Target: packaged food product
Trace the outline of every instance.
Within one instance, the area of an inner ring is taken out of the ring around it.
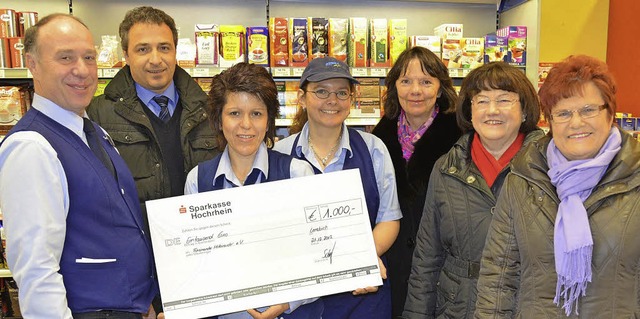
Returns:
[[[484,64],[484,38],[463,38],[461,41],[462,54],[461,55],[461,67],[468,69],[474,69]]]
[[[289,56],[290,60],[290,66],[295,67],[307,67],[309,60],[308,53],[309,55],[309,27],[307,18],[290,18],[289,22],[290,44],[291,42]]]
[[[20,91],[20,87],[10,86],[0,86],[0,125],[11,125],[16,124],[18,120],[22,117],[23,112],[24,100]]]
[[[18,37],[18,29],[19,29],[17,21],[17,16],[15,10],[9,9],[0,9],[0,37]]]
[[[329,24],[328,19],[324,18],[308,18],[308,23],[311,27],[310,40],[310,53],[311,51],[310,59],[319,58],[323,57],[328,56],[329,52],[329,48],[328,31]]]
[[[349,34],[349,20],[345,18],[329,18],[329,55],[335,58],[340,61],[347,62],[347,45]]]
[[[191,68],[195,67],[196,54],[197,50],[196,45],[192,43],[189,38],[179,38],[176,48],[176,59],[178,65],[184,68]]]
[[[0,38],[0,68],[10,68],[11,66],[11,55],[8,38]]]
[[[220,34],[219,65],[222,67],[230,67],[237,63],[245,61],[245,28],[241,25],[220,25]]]
[[[9,43],[9,47],[11,58],[11,62],[12,68],[26,68],[26,64],[24,52],[24,37],[8,37]]]
[[[368,47],[367,26],[368,18],[361,18],[353,17],[349,19],[349,30],[348,53],[348,65],[351,67],[368,67],[367,55]]]
[[[371,45],[370,50],[370,67],[389,67],[388,44],[388,28],[387,19],[381,18],[377,18],[375,19],[371,19],[370,26],[370,41]]]
[[[503,38],[497,36],[497,35],[492,34],[485,36],[485,47],[484,62],[486,63],[498,61],[503,61],[506,51],[506,43]]]
[[[116,35],[101,35],[101,45],[98,51],[98,55],[96,59],[97,66],[100,68],[111,68],[119,62],[118,49],[118,43]]]
[[[271,17],[269,21],[270,52],[270,65],[273,67],[285,67],[289,65],[289,46],[288,23],[288,18]]]
[[[461,43],[461,39],[442,39],[442,60],[445,65],[450,69],[461,68],[460,60],[462,56]]]
[[[34,25],[38,22],[38,14],[37,12],[25,11],[20,11],[22,12],[17,12],[18,30],[18,36],[23,37],[25,36],[25,31],[30,27]]]
[[[391,67],[395,62],[400,54],[407,48],[407,19],[390,19],[389,22],[389,56],[390,63]]]
[[[196,54],[195,63],[198,65],[218,65],[219,51],[218,53],[219,45],[219,27],[215,24],[195,24],[195,30]]]
[[[497,36],[501,37],[506,38],[507,44],[507,55],[505,61],[513,65],[523,66],[526,65],[526,57],[527,35],[527,26],[507,26],[496,31]]]
[[[268,45],[269,41],[268,36],[268,27],[247,27],[247,52],[248,62],[256,64],[256,65],[269,66],[268,49]]]
[[[439,36],[429,35],[418,35],[410,37],[410,46],[412,47],[416,46],[420,46],[428,49],[438,56],[438,57],[442,57],[441,39]]]
[[[444,40],[449,39],[461,39],[463,36],[463,24],[443,24],[434,28],[434,35],[438,36]]]

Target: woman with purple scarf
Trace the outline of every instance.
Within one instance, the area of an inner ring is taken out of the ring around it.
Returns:
[[[483,253],[479,282],[475,318],[640,318],[640,248],[638,236],[640,229],[640,143],[613,124],[616,105],[614,80],[605,63],[594,58],[582,56],[571,56],[552,69],[539,93],[542,109],[551,126],[549,135],[531,144],[514,160],[496,207]]]
[[[403,217],[400,221],[400,229],[397,239],[387,253],[388,261],[388,276],[391,283],[392,318],[398,318],[402,314],[405,302],[413,252],[416,245],[416,236],[419,226],[425,201],[430,173],[437,159],[451,148],[461,134],[457,125],[454,111],[457,98],[448,70],[439,57],[427,49],[420,47],[414,47],[403,52],[398,58],[389,72],[385,81],[387,92],[384,101],[384,115],[372,132],[383,141],[393,162],[395,172],[398,198]]]

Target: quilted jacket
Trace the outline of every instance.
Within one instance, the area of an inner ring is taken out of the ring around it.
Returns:
[[[511,173],[507,177],[495,211],[483,253],[478,288],[478,298],[474,318],[567,318],[563,310],[553,303],[557,280],[554,262],[553,234],[559,199],[547,175],[548,168],[546,156],[546,150],[550,140],[548,136],[529,145],[525,152],[514,160]],[[588,216],[594,243],[592,261],[592,282],[586,287],[586,296],[580,297],[578,305],[579,315],[570,318],[640,318],[640,143],[622,131],[622,148],[612,161],[601,180],[584,203]]]
[[[491,212],[505,177],[509,171],[508,167],[504,168],[490,188],[471,158],[470,149],[474,132],[467,133],[460,138],[448,153],[441,157],[436,163],[430,179],[426,202],[416,241],[408,292],[403,317],[411,319],[432,318],[471,318],[475,308],[477,279],[482,250],[491,220]],[[544,135],[541,130],[536,130],[527,134],[523,147]]]

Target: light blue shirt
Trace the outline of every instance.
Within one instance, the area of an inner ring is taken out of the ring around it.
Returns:
[[[380,195],[380,205],[377,213],[376,224],[382,222],[397,220],[403,217],[402,216],[397,195],[394,167],[386,146],[379,138],[369,133],[358,131],[361,135],[366,144],[372,159],[378,191]],[[347,156],[353,156],[349,140],[349,137],[346,125],[343,123],[342,135],[338,149],[334,157],[323,170],[312,150],[310,149],[308,140],[309,135],[308,122],[303,128],[301,132],[297,133],[277,142],[273,149],[284,154],[290,154],[296,137],[299,135],[298,144],[295,151],[297,156],[304,155],[316,169],[324,173],[339,171],[343,169],[344,163]]]
[[[159,116],[161,107],[152,99],[156,96],[163,95],[169,97],[168,107],[169,113],[171,116],[174,114],[179,96],[177,91],[175,88],[175,83],[172,81],[168,88],[160,94],[154,92],[147,89],[136,83],[135,84],[137,95],[144,104],[157,116]]]
[[[233,172],[227,146],[221,156],[220,162],[214,178],[211,182],[212,184],[219,178],[224,178],[223,185],[224,189],[243,185]],[[262,182],[268,178],[269,167],[268,154],[266,145],[262,143],[257,151],[251,171],[249,173],[255,169],[259,170],[261,174],[256,183],[257,184]],[[291,178],[314,175],[312,167],[305,161],[293,158],[291,162],[290,167],[290,174]],[[191,194],[198,193],[198,165],[188,173],[184,191],[186,194]],[[251,315],[245,311],[233,313],[219,316],[219,319],[252,319]],[[289,314],[300,306],[318,300],[316,298],[301,300],[289,302],[289,308],[285,313]],[[268,307],[256,309],[261,312],[266,310]]]

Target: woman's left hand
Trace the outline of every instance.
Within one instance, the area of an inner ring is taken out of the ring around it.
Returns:
[[[260,312],[254,309],[248,309],[247,312],[255,319],[274,319],[284,312],[289,309],[289,304],[287,303],[282,303],[284,304],[280,304],[271,306],[263,312]]]
[[[378,287],[377,286],[375,287],[371,287],[359,288],[353,291],[352,294],[355,295],[361,295],[369,293],[373,293],[378,291]],[[383,280],[387,278],[387,273],[386,268],[383,263],[379,256],[378,259],[380,270],[380,274]]]

